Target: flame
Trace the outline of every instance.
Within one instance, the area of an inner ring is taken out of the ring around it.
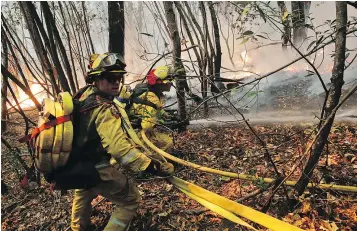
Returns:
[[[23,108],[27,108],[34,107],[35,105],[34,103],[25,92],[20,89],[19,90],[19,94],[17,98],[18,101],[22,109]],[[46,94],[42,92],[44,90],[40,84],[39,84],[33,83],[35,84],[30,85],[30,88],[32,93],[39,102],[41,102],[46,96]],[[16,105],[15,101],[13,100],[12,104],[15,105]]]

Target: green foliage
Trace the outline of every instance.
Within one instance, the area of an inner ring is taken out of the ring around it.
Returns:
[[[243,16],[245,16],[248,12],[249,8],[248,10],[248,6],[243,10],[242,15]]]
[[[249,30],[247,31],[246,31],[242,34],[245,36],[250,36],[254,34],[255,33]]]
[[[260,177],[262,178],[258,178],[254,183],[254,185],[258,187],[260,189],[264,189],[268,188],[269,185],[268,184],[264,182],[264,178]]]

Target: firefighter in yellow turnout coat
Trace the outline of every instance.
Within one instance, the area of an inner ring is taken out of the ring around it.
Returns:
[[[120,83],[123,78],[125,65],[123,58],[119,54],[107,53],[94,56],[91,65],[91,69],[87,76],[86,82],[92,84],[83,89],[79,97],[79,101],[85,102],[84,104],[94,105],[97,101],[104,102],[100,106],[82,113],[75,129],[76,133],[75,143],[84,153],[88,153],[89,159],[93,161],[101,179],[100,183],[92,188],[88,189],[75,189],[72,211],[71,229],[75,231],[84,230],[89,227],[90,223],[91,201],[99,194],[105,197],[117,206],[116,207],[104,231],[123,231],[128,229],[131,220],[135,213],[140,201],[140,195],[134,183],[122,172],[109,163],[110,158],[113,157],[119,165],[135,173],[142,171],[146,171],[163,176],[171,176],[174,171],[173,166],[168,163],[160,163],[151,159],[144,153],[135,147],[133,143],[124,130],[119,112],[117,106],[112,103],[113,97],[118,95],[120,88]]]
[[[172,77],[170,69],[168,66],[163,66],[155,69],[149,72],[147,76],[147,84],[141,84],[135,88],[133,94],[136,94],[135,98],[136,96],[139,100],[143,100],[138,102],[133,100],[133,105],[129,108],[129,113],[136,116],[140,118],[141,129],[145,130],[149,139],[159,148],[167,152],[171,152],[173,144],[173,138],[168,134],[164,133],[157,130],[156,125],[162,121],[169,118],[170,116],[164,109],[163,92],[170,91],[172,84],[173,77]]]

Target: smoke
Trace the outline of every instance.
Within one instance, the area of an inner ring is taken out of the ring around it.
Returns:
[[[264,22],[260,16],[244,24],[244,31],[252,31],[256,35],[261,35],[267,38],[257,37],[258,41],[251,41],[241,44],[243,39],[231,28],[236,16],[224,13],[225,3],[220,3],[223,7],[219,8],[217,13],[221,34],[222,62],[221,77],[235,79],[242,79],[246,82],[255,78],[259,75],[264,75],[292,61],[300,56],[292,47],[285,49],[281,46],[281,33],[273,26]],[[307,76],[312,70],[306,61],[302,60],[262,80],[257,84],[248,85],[227,95],[230,100],[243,111],[247,111],[251,113],[258,113],[270,110],[275,111],[308,110],[319,111],[323,101],[324,91],[319,80],[316,75]],[[156,60],[163,54],[171,50],[170,39],[152,3],[148,2],[126,2],[126,56],[128,74],[127,83],[143,78],[151,65]],[[335,2],[311,2],[310,13],[307,23],[315,27],[321,33],[317,36],[325,35],[330,28],[327,20],[333,21],[335,17]],[[326,85],[329,86],[333,64],[334,43],[307,58],[318,68]],[[356,74],[357,59],[345,73],[345,89],[349,88],[356,79]],[[189,57],[195,60],[195,56],[191,49],[190,53],[184,51],[182,55],[188,76],[196,75]],[[316,40],[316,36],[313,30],[307,29],[307,39],[299,48],[302,53],[306,53],[310,43]],[[189,77],[189,85],[194,93],[201,95],[200,84],[197,77]],[[198,20],[202,25],[202,18],[197,3],[189,2],[191,8]],[[192,45],[188,41],[187,33],[180,33],[180,37],[185,40],[180,48],[184,49]],[[173,88],[168,94],[167,105],[176,101],[176,92]],[[347,48],[351,50],[356,48],[355,37],[349,37],[347,41]],[[171,64],[171,57],[167,56],[157,63],[157,66]],[[348,7],[349,20],[355,20],[357,13],[354,9]],[[350,62],[357,51],[349,51],[349,56],[345,61]],[[221,96],[218,101],[229,108],[229,103]],[[278,9],[277,2],[270,2],[271,7]],[[105,40],[106,36],[102,31],[100,41]],[[292,11],[290,2],[286,2],[288,10]],[[212,28],[210,20],[208,20],[208,27]],[[162,9],[162,3],[158,2],[158,6]],[[189,100],[189,105],[194,105]],[[102,47],[107,48],[106,43]]]

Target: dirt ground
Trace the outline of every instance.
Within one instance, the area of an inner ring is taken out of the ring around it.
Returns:
[[[17,160],[13,157],[14,153],[2,145],[1,162],[1,178],[9,187],[9,193],[1,198],[2,230],[69,230],[71,207],[73,190],[62,196],[58,191],[51,191],[50,186],[43,180],[40,186],[33,185],[33,188],[21,189],[19,180],[23,171]],[[202,165],[222,170],[272,178],[276,175],[264,156],[262,147],[248,129],[242,125],[231,125],[229,126],[190,130],[180,134],[175,134],[175,149],[184,152],[183,159]],[[137,183],[143,198],[130,230],[246,230],[206,209],[186,196],[163,179],[155,179]],[[285,197],[281,190],[275,195],[267,213],[271,215],[307,230],[340,230],[357,230],[357,195],[331,191],[312,189],[307,191],[293,210],[289,210]],[[330,183],[356,186],[357,172],[357,125],[338,122],[334,126],[329,137],[329,144],[323,155],[312,180],[313,182]],[[268,150],[280,171],[286,174],[290,173],[291,168],[300,157],[315,128],[313,124],[284,122],[284,123],[257,124],[253,125],[260,137],[267,143]],[[268,187],[263,182],[251,182],[200,172],[196,170],[177,165],[175,175],[232,200],[237,200],[258,189]],[[17,142],[17,138],[24,134],[23,121],[15,114],[10,117],[12,122],[7,132],[1,135],[13,146],[19,148],[23,159],[30,163],[30,159],[26,146]],[[114,206],[99,196],[92,204],[94,208],[91,219],[99,231],[103,229]],[[240,203],[258,210],[262,209],[271,194],[271,187],[262,193]],[[298,168],[291,176],[292,181],[300,176],[301,168]],[[37,113],[33,111],[31,117],[35,119]]]

